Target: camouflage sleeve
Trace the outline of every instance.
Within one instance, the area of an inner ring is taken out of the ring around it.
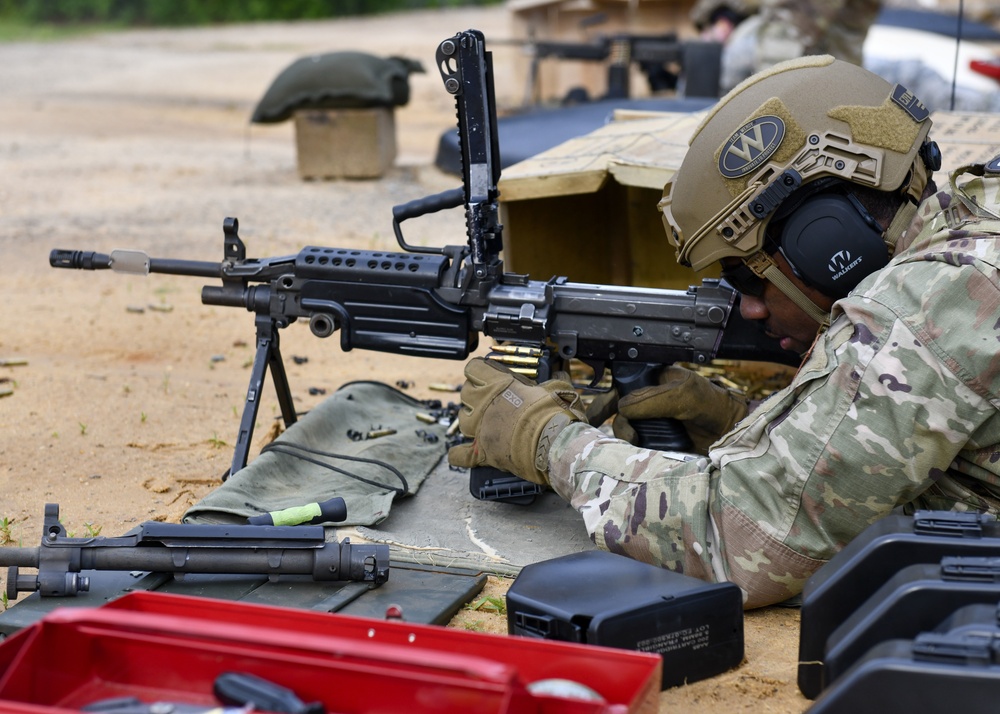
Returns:
[[[929,258],[884,269],[863,296],[852,296],[838,303],[834,320],[788,388],[773,396],[712,448],[709,457],[685,461],[616,441],[588,427],[577,424],[561,433],[549,454],[552,487],[579,509],[597,546],[709,580],[729,579],[744,589],[747,608],[778,602],[798,593],[813,572],[869,524],[916,497],[945,474],[954,457],[984,422],[997,414],[1000,368],[995,355],[996,332],[982,345],[975,344],[984,325],[995,331],[1000,323],[1000,299],[994,270],[992,283],[978,269]]]

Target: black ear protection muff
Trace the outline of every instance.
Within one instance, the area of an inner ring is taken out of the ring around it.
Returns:
[[[802,280],[831,298],[838,299],[845,296],[866,276],[885,266],[889,259],[888,249],[883,239],[883,229],[858,200],[850,194],[824,192],[811,195],[801,201],[779,227],[780,234],[774,236],[783,255]]]

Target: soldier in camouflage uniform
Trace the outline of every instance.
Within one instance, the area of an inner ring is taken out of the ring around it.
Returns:
[[[869,29],[878,16],[882,0],[729,0],[699,0],[692,9],[690,17],[704,38],[725,42],[720,83],[723,91],[728,91],[742,80],[779,62],[808,55],[829,54],[840,59],[862,66],[863,45]]]
[[[734,28],[749,17],[759,12],[760,8],[760,0],[697,0],[690,10],[689,17],[703,39],[721,42],[727,41]]]
[[[808,577],[866,527],[899,507],[1000,512],[1000,159],[955,171],[939,193],[929,174],[941,164],[926,111],[913,95],[856,66],[822,56],[787,62],[752,78],[721,100],[693,137],[689,151],[660,204],[667,232],[680,261],[699,270],[717,261],[742,295],[741,313],[762,323],[784,347],[806,352],[792,383],[753,409],[740,397],[677,365],[665,371],[662,383],[621,399],[618,421],[653,416],[679,417],[704,455],[657,452],[612,437],[587,423],[572,386],[557,380],[534,385],[495,364],[476,359],[467,364],[460,427],[473,442],[453,448],[448,456],[456,466],[492,465],[553,489],[577,508],[598,547],[708,580],[734,582],[743,589],[747,608],[779,602],[799,593]]]

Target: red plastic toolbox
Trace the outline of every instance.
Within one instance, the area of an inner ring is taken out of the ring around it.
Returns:
[[[241,671],[263,677],[294,691],[303,701],[321,701],[331,714],[401,712],[408,714],[463,712],[527,712],[543,714],[657,712],[662,663],[660,656],[600,647],[469,632],[455,629],[137,591],[98,608],[60,608],[0,644],[0,711],[21,714],[51,714],[55,708],[74,709],[104,698],[132,696],[145,702],[168,701],[215,706],[211,685],[224,671]],[[569,679],[586,685],[604,698],[604,703],[530,693],[528,684],[546,679]]]

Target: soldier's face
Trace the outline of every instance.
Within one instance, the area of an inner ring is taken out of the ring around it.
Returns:
[[[764,322],[765,330],[768,335],[778,339],[782,348],[800,353],[807,351],[815,339],[819,325],[781,291],[768,281],[763,281],[759,296],[746,292],[741,292],[740,313],[746,319]],[[789,264],[780,253],[774,254],[773,258],[780,269],[801,291],[822,309],[828,311],[832,305],[833,300],[803,283],[793,272]],[[727,259],[722,262],[724,270],[740,262],[736,259]]]

